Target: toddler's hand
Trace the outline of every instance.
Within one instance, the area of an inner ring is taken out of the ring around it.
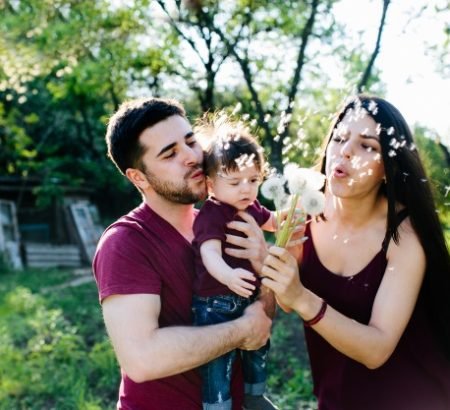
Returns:
[[[239,295],[247,298],[252,295],[252,294],[256,286],[247,281],[255,281],[255,276],[250,271],[240,268],[236,268],[231,271],[226,284],[230,290]]]

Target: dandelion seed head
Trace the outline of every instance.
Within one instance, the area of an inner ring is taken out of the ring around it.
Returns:
[[[324,209],[325,203],[325,198],[324,194],[320,191],[310,190],[305,190],[300,200],[303,209],[304,209],[305,213],[312,216],[316,216],[322,213]]]

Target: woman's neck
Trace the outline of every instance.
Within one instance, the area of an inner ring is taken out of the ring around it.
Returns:
[[[361,227],[372,221],[381,217],[385,217],[387,213],[387,201],[385,197],[381,195],[373,196],[367,196],[363,198],[339,198],[328,193],[326,196],[326,203],[324,213],[327,219],[333,220],[350,228],[356,228]]]

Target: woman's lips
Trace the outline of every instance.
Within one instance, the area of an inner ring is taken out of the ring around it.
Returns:
[[[336,178],[345,178],[349,176],[349,174],[345,167],[339,165],[335,167],[334,167],[332,175]]]

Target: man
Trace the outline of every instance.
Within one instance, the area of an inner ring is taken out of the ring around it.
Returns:
[[[251,305],[240,319],[222,324],[202,327],[191,327],[191,302],[194,273],[194,259],[191,244],[193,237],[192,227],[196,212],[192,204],[206,197],[205,177],[202,170],[203,152],[196,140],[181,105],[174,100],[148,99],[133,101],[123,104],[110,120],[106,137],[109,156],[119,169],[137,188],[143,196],[143,204],[107,228],[99,243],[93,265],[106,327],[122,370],[122,376],[118,405],[118,409],[173,410],[197,410],[201,408],[201,381],[195,368],[235,348],[251,350],[264,346],[269,336],[271,321],[266,315],[261,301]],[[250,258],[255,264],[259,261],[258,248],[263,240],[254,221],[243,215],[246,224],[232,227],[245,230],[247,238],[231,238],[231,242],[244,248],[228,250],[233,256]],[[234,392],[237,397],[233,404],[233,409],[240,409],[242,402],[242,381],[239,377],[234,383]]]

